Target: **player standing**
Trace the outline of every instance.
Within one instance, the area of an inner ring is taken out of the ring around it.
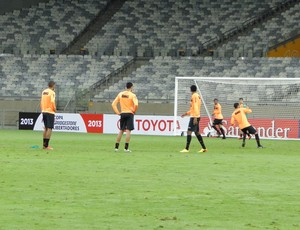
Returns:
[[[121,140],[123,134],[126,130],[125,148],[124,149],[125,152],[131,152],[129,149],[129,144],[130,140],[131,132],[134,128],[134,115],[137,110],[138,106],[138,100],[135,94],[132,92],[133,88],[133,84],[129,81],[126,85],[126,90],[119,93],[115,99],[112,104],[113,109],[116,114],[120,115],[120,130],[117,136],[116,142],[115,145],[115,151],[119,151],[119,144]],[[121,112],[118,110],[117,105],[119,103],[121,108]]]
[[[215,129],[218,135],[219,138],[222,132],[223,137],[222,138],[222,139],[226,139],[225,133],[223,127],[223,121],[222,108],[220,104],[218,103],[218,99],[215,98],[214,101],[214,108],[213,113],[214,119],[212,127]]]
[[[232,114],[231,121],[231,125],[233,125],[235,124],[235,120],[238,124],[240,129],[243,133],[243,140],[242,147],[245,147],[245,141],[247,133],[256,135],[255,136],[255,137],[257,144],[257,148],[263,148],[263,147],[260,143],[259,135],[258,134],[256,130],[248,121],[246,114],[250,113],[253,111],[247,107],[248,108],[240,108],[239,103],[234,103],[234,107],[235,109],[233,113]]]
[[[189,147],[191,142],[192,136],[191,137],[192,132],[194,132],[202,148],[199,152],[206,152],[208,151],[205,146],[203,139],[199,131],[200,129],[199,125],[200,121],[200,117],[201,101],[199,94],[197,93],[197,89],[196,85],[192,85],[190,88],[192,94],[190,104],[190,110],[182,115],[180,116],[183,117],[187,115],[190,115],[190,119],[187,132],[187,138],[186,145],[185,149],[184,149],[179,152],[188,153],[189,151]]]
[[[53,150],[53,148],[49,146],[50,138],[51,138],[52,130],[54,126],[54,118],[56,110],[55,97],[55,85],[54,81],[50,81],[48,84],[48,88],[43,91],[42,93],[41,100],[40,104],[43,117],[44,126],[43,139],[43,149],[49,150]]]

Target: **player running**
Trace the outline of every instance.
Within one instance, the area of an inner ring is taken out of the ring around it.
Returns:
[[[235,121],[237,122],[240,129],[243,133],[243,140],[242,147],[245,147],[245,141],[247,133],[256,135],[255,136],[255,137],[257,144],[257,148],[263,148],[263,147],[260,143],[259,135],[258,134],[255,128],[249,123],[247,118],[246,115],[247,114],[252,112],[252,110],[247,107],[248,108],[241,108],[239,107],[239,103],[234,103],[234,107],[235,109],[233,113],[232,114],[231,121],[231,125],[233,126],[235,125]]]
[[[221,132],[223,136],[222,139],[226,139],[225,133],[223,127],[223,121],[222,108],[220,104],[218,103],[218,99],[215,98],[214,101],[214,108],[212,116],[214,116],[214,119],[212,127],[213,128],[215,129],[218,135],[219,138],[221,134]]]
[[[56,110],[55,97],[55,85],[54,81],[50,81],[48,84],[48,88],[43,91],[42,93],[40,105],[43,117],[44,126],[43,139],[43,149],[48,150],[53,150],[53,148],[49,146],[50,138],[51,138],[52,130],[54,126],[54,118]]]
[[[115,151],[119,151],[119,144],[121,140],[123,134],[126,130],[125,145],[124,152],[131,152],[129,149],[129,144],[130,140],[131,132],[134,128],[134,114],[136,113],[138,106],[138,100],[135,94],[133,93],[132,92],[133,88],[133,84],[129,81],[126,85],[127,90],[120,92],[115,99],[112,104],[113,109],[116,114],[120,115],[120,130],[117,136],[116,142],[115,145]],[[119,103],[121,108],[121,112],[118,111],[117,104]]]
[[[183,117],[187,115],[190,115],[190,119],[188,127],[187,134],[186,148],[180,151],[180,152],[184,153],[188,153],[189,151],[189,147],[191,142],[192,136],[191,137],[192,132],[194,132],[202,148],[199,152],[206,152],[208,151],[205,146],[203,139],[199,131],[200,115],[201,104],[201,100],[199,94],[195,91],[197,91],[197,87],[193,84],[190,88],[192,94],[190,104],[190,110],[182,115],[180,116]]]

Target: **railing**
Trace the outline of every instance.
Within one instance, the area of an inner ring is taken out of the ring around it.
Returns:
[[[105,84],[106,87],[108,82],[113,76],[119,75],[118,74],[126,69],[134,62],[135,62],[135,59],[133,59],[131,60],[121,67],[117,69],[108,75],[104,78],[95,83],[91,86],[90,86],[88,90],[90,91],[94,91],[104,84]]]
[[[135,60],[133,59],[131,60],[121,67],[112,72],[108,75],[101,79],[97,82],[92,85],[87,89],[75,92],[73,96],[68,100],[63,108],[63,111],[70,111],[76,112],[79,107],[80,110],[88,108],[87,107],[88,101],[94,96],[99,88],[103,85],[108,86],[108,81],[120,73],[128,68]]]
[[[298,30],[296,30],[291,32],[286,36],[289,37],[288,39],[275,45],[271,46],[270,46],[268,50],[271,50],[275,48],[285,44],[298,38],[300,38],[300,35]]]

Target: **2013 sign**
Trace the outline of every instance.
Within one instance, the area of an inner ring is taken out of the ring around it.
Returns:
[[[102,127],[102,120],[88,120],[88,127]]]
[[[34,123],[34,119],[32,118],[20,118],[20,125],[33,125]]]
[[[26,130],[33,130],[35,124],[40,113],[24,112],[20,112],[19,115],[19,129]]]

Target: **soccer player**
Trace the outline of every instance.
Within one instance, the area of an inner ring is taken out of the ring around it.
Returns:
[[[48,150],[53,150],[53,148],[49,146],[50,138],[51,138],[52,130],[54,126],[54,118],[56,110],[55,97],[55,82],[51,80],[48,84],[48,88],[43,91],[42,93],[41,100],[40,104],[43,117],[44,126],[43,139],[43,149]]]
[[[242,108],[247,108],[247,106],[245,102],[244,104],[243,98],[239,98],[239,107]],[[240,129],[239,131],[239,135],[240,135],[239,139],[242,139],[243,133]],[[251,136],[248,132],[247,134],[249,141],[251,138]],[[247,119],[248,117],[248,115],[246,114]]]
[[[257,148],[263,148],[263,147],[260,143],[259,135],[258,134],[256,130],[248,121],[246,114],[250,113],[253,111],[247,107],[248,108],[240,108],[239,103],[234,103],[234,107],[235,109],[233,113],[232,114],[231,121],[231,125],[233,126],[235,125],[235,121],[237,122],[240,129],[243,133],[243,140],[242,147],[245,147],[245,141],[247,133],[254,134],[257,144]]]
[[[191,134],[194,132],[202,148],[199,152],[206,152],[208,151],[205,146],[203,139],[199,131],[200,129],[199,125],[200,121],[200,117],[201,101],[199,94],[197,93],[197,89],[196,85],[192,85],[190,88],[192,94],[190,104],[190,110],[182,115],[180,116],[183,117],[187,115],[190,115],[190,119],[187,132],[187,138],[186,145],[185,149],[184,149],[179,152],[187,153],[189,152],[189,148],[192,138]]]
[[[129,83],[126,83],[126,90],[119,93],[115,99],[112,104],[113,109],[116,114],[120,115],[120,130],[117,136],[117,137],[115,145],[115,151],[119,151],[119,145],[123,134],[126,130],[125,145],[124,152],[131,152],[129,149],[129,144],[130,140],[131,132],[134,128],[134,115],[136,112],[138,108],[138,100],[136,96],[132,91],[133,91],[133,85],[131,82],[127,82]],[[120,103],[121,113],[118,109],[117,104]]]
[[[218,135],[219,138],[221,134],[221,132],[223,136],[222,139],[226,139],[226,138],[222,123],[223,121],[222,108],[220,104],[218,103],[218,99],[215,98],[214,101],[214,108],[212,116],[214,116],[214,119],[212,127],[215,129]]]

